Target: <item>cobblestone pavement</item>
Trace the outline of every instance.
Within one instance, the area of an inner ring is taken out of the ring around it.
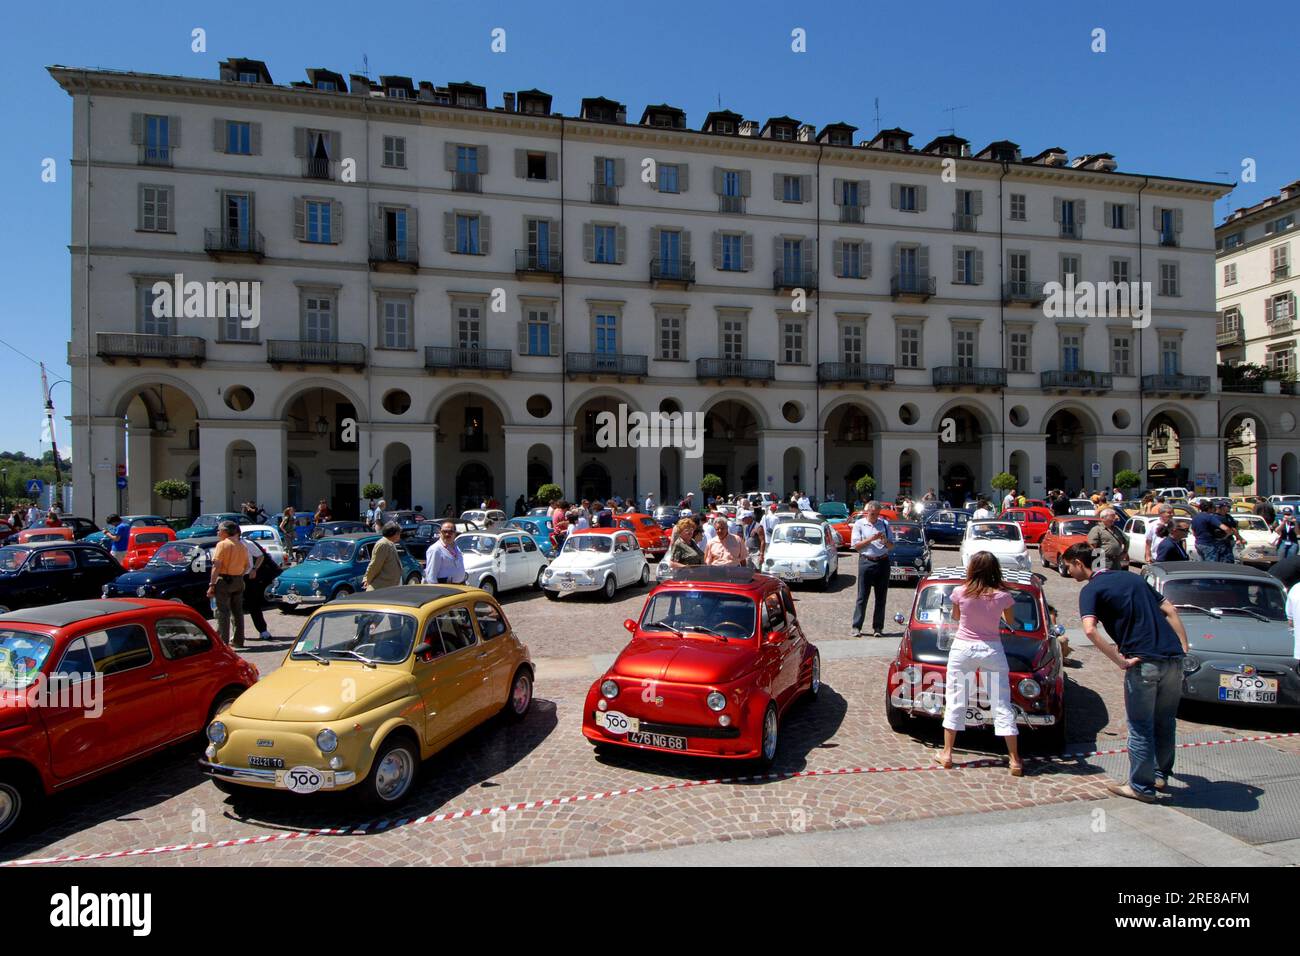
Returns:
[[[1102,769],[1084,758],[1034,761],[1026,778],[1011,778],[1002,764],[944,771],[927,767],[939,738],[938,725],[919,721],[913,735],[894,734],[883,719],[886,655],[899,630],[891,621],[887,641],[851,641],[871,655],[827,655],[821,698],[795,707],[784,722],[776,772],[814,771],[858,767],[926,767],[894,772],[721,783],[621,795],[525,810],[384,828],[365,834],[335,835],[132,858],[148,865],[524,864],[1019,807],[1105,798]],[[645,591],[623,590],[611,606],[586,597],[552,602],[531,591],[505,597],[506,612],[539,663],[535,707],[520,725],[489,722],[427,763],[404,816],[418,816],[751,773],[742,765],[632,753],[596,756],[579,731],[583,696],[596,670],[585,676],[586,657],[613,654],[625,641],[620,621],[639,612]],[[340,793],[305,800],[280,793],[228,799],[197,773],[198,746],[170,751],[51,800],[42,828],[0,849],[0,859],[52,857],[251,837],[275,837],[305,828],[355,825],[363,818]],[[1120,672],[1086,646],[1067,672],[1070,748],[1076,752],[1124,745]],[[807,633],[816,643],[847,639],[853,579],[845,573],[831,594],[801,593],[800,613]],[[1180,721],[1183,733],[1224,727],[1223,734],[1294,731],[1294,721],[1255,711],[1213,709],[1186,713]],[[985,732],[962,735],[963,760],[985,760],[1003,753],[1000,743]],[[246,653],[266,671],[277,665],[289,642],[252,642]],[[1064,615],[1078,585],[1049,578],[1048,588]],[[274,633],[292,635],[304,617],[270,614]],[[890,594],[890,611],[904,608],[912,592],[899,587]],[[1300,741],[1275,741],[1276,747],[1300,753]],[[1080,805],[1080,828],[1089,826],[1089,809]]]

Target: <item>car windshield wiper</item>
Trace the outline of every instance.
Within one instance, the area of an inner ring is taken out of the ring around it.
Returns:
[[[682,626],[681,631],[702,632],[717,637],[723,641],[727,641],[726,636],[721,634],[705,625],[699,624],[687,624]]]
[[[296,655],[301,654],[309,657],[321,663],[328,665],[331,664],[329,660],[317,654],[310,650],[302,649],[303,650],[295,649],[292,654]]]
[[[679,636],[684,636],[683,631],[665,621],[662,621],[651,624],[644,625],[644,630],[659,629],[665,629]]]
[[[1229,612],[1236,612],[1245,613],[1263,621],[1268,621],[1275,620],[1254,609],[1243,607],[1229,607],[1227,608],[1219,607],[1211,609],[1220,613]]]
[[[365,664],[372,667],[377,666],[377,661],[366,657],[351,649],[346,649],[336,648],[329,651],[330,654],[341,655],[346,655],[352,657],[361,661]]]
[[[1179,610],[1190,609],[1217,618],[1222,616],[1216,609],[1209,609],[1193,604],[1175,604],[1174,607]]]

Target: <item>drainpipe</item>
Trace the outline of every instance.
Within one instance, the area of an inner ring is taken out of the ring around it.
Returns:
[[[366,303],[367,325],[366,341],[367,349],[367,358],[365,370],[368,419],[366,426],[367,457],[373,457],[367,476],[369,482],[373,482],[375,469],[380,465],[380,460],[374,457],[374,440],[373,435],[374,405],[372,371],[374,351],[373,338],[376,334],[378,312],[374,299],[373,276],[372,271],[367,265],[367,299]],[[365,222],[364,227],[367,261],[369,257],[370,230],[374,227],[371,221],[370,138],[371,122],[369,96],[362,99],[365,118]],[[391,501],[394,489],[389,484],[387,475],[383,475],[386,495]],[[357,509],[360,516],[362,498],[358,487]],[[430,514],[436,513],[436,495],[435,500],[430,506]],[[414,312],[412,308],[412,335],[414,335]],[[407,507],[414,509],[414,501],[407,502]],[[360,451],[358,447],[358,465],[360,462]],[[415,491],[413,483],[411,491],[412,497]]]
[[[821,272],[820,267],[822,252],[820,203],[821,199],[820,182],[824,145],[819,143],[816,165],[815,242],[815,273],[818,279],[817,287],[814,291],[814,360],[815,416],[813,421],[816,439],[812,486],[816,497],[825,501],[825,489],[820,479],[822,442],[820,416],[820,378],[819,374],[820,358],[820,298]]]
[[[566,269],[561,261],[559,311],[561,372],[560,385],[561,399],[559,409],[561,417],[560,454],[560,489],[567,489],[567,469],[569,462],[565,447],[566,430],[568,426],[567,415],[567,368],[565,307],[566,301]],[[560,115],[560,144],[558,170],[560,189],[560,217],[561,257],[567,254],[568,243],[565,228],[565,190],[564,163],[566,139],[566,118]],[[576,486],[573,490],[574,497],[577,497]]]
[[[92,193],[91,110],[93,105],[88,75],[83,69],[82,78],[86,98],[85,117],[85,160],[86,198],[84,208],[83,259],[84,281],[84,319],[85,323],[84,348],[84,368],[87,447],[84,454],[90,501],[90,517],[93,522],[97,514],[96,505],[95,470],[93,451],[93,423],[91,377],[91,359],[92,353],[90,303],[91,292],[90,235],[91,221],[90,210]]]
[[[1136,357],[1138,372],[1138,404],[1139,410],[1138,429],[1140,472],[1145,484],[1149,487],[1150,483],[1148,468],[1148,444],[1145,426],[1144,393],[1142,386],[1142,378],[1144,373],[1143,350],[1144,329],[1139,328],[1135,337]],[[1137,193],[1135,230],[1137,235],[1137,266],[1138,288],[1142,288],[1143,265],[1142,250],[1142,194],[1149,182],[1149,177],[1145,177]],[[1180,465],[1181,467],[1182,450],[1180,441]]]
[[[999,303],[999,331],[1001,347],[1002,369],[1008,369],[1008,360],[1005,327],[1005,305],[1003,291],[1005,281],[1003,181],[1009,172],[1009,162],[1003,160],[1001,164],[1002,170],[998,184],[999,214],[999,282],[997,291]],[[1007,415],[1006,402],[1006,386],[1000,390],[999,444],[999,472],[1005,470],[1007,462],[1005,451],[1005,427]],[[1032,488],[1032,474],[1030,480]]]

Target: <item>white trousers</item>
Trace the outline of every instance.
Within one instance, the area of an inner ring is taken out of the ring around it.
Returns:
[[[945,683],[945,709],[943,723],[945,729],[956,731],[965,730],[967,709],[984,701],[989,703],[993,713],[995,734],[999,736],[1018,736],[1014,710],[1011,703],[1009,666],[1001,644],[964,640],[954,640],[950,652]],[[972,688],[976,688],[977,701],[973,706],[970,700]]]

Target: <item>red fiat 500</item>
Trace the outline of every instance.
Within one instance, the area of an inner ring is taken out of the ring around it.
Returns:
[[[0,841],[12,834],[40,803],[42,798],[195,735],[259,678],[257,669],[223,644],[195,610],[169,601],[142,599],[81,600],[0,614]]]
[[[169,527],[155,526],[130,527],[127,552],[123,564],[129,570],[139,570],[145,567],[152,556],[165,543],[176,540],[175,532]]]
[[[1053,516],[1050,509],[1026,506],[1009,509],[1002,513],[1001,519],[1017,523],[1020,527],[1027,544],[1038,544],[1046,533]]]
[[[1003,583],[1014,595],[1015,630],[1002,626],[1001,639],[1010,670],[1011,700],[1018,726],[1027,729],[1048,748],[1059,750],[1065,742],[1064,682],[1061,653],[1056,639],[1064,630],[1048,623],[1050,613],[1037,578],[1031,572],[1003,570]],[[956,627],[951,623],[951,592],[965,581],[963,568],[939,568],[918,584],[910,620],[900,612],[894,620],[907,626],[894,660],[889,665],[884,695],[887,721],[895,731],[908,732],[913,718],[941,719],[944,711],[947,661]],[[992,726],[993,716],[986,683],[980,681],[965,714],[966,727]]]
[[[815,698],[821,687],[819,653],[802,632],[789,588],[776,578],[739,567],[682,568],[649,595],[639,620],[624,621],[633,638],[606,673],[589,689],[584,707],[583,734],[593,743],[712,757],[754,759],[770,765],[776,754],[780,720],[792,703],[806,693]]]
[[[642,550],[654,560],[659,561],[666,553],[670,543],[668,536],[653,516],[637,513],[624,513],[616,516],[618,526],[633,532]]]

